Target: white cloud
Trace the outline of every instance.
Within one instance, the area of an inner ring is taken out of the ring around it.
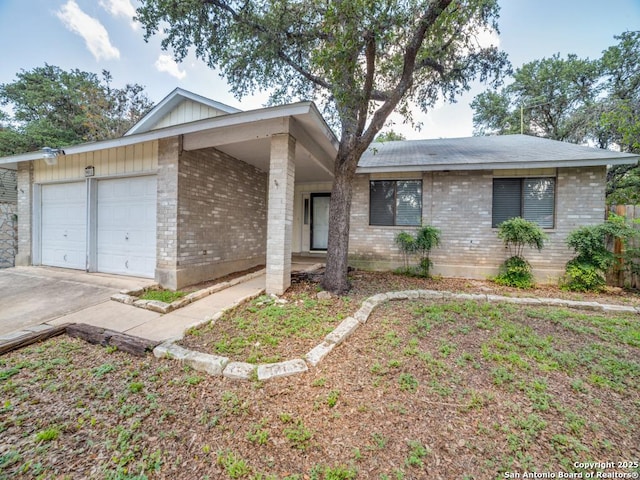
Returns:
[[[100,0],[99,5],[114,17],[124,17],[131,21],[131,26],[134,30],[138,28],[138,23],[132,20],[136,13],[134,8],[130,0]]]
[[[81,36],[85,41],[87,47],[97,61],[103,59],[107,60],[120,58],[120,54],[119,50],[111,44],[107,30],[97,19],[90,16],[83,12],[74,0],[69,0],[56,14],[63,23],[67,29]]]
[[[156,61],[155,64],[156,69],[161,72],[165,72],[174,77],[180,80],[185,78],[187,74],[185,71],[180,69],[178,65],[170,55],[165,54],[161,54]]]

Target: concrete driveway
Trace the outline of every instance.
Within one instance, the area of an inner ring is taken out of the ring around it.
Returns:
[[[86,308],[109,300],[111,295],[124,289],[129,290],[137,289],[154,283],[153,279],[148,279],[84,272],[64,269],[44,267],[17,267],[6,269],[0,269],[0,335],[36,325]]]

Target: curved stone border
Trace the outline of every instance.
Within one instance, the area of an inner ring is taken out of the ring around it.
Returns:
[[[207,288],[193,292],[171,303],[167,303],[155,300],[145,300],[137,298],[143,294],[146,290],[122,291],[111,296],[111,300],[160,313],[165,314],[185,306],[191,303],[206,297],[212,294],[236,285],[240,283],[254,279],[264,274],[266,270],[262,269],[243,276],[224,282],[219,283]]]
[[[345,341],[360,325],[365,323],[375,308],[388,301],[420,299],[447,299],[484,301],[494,303],[510,303],[524,305],[563,307],[610,313],[640,313],[640,307],[626,306],[567,300],[554,298],[511,297],[483,294],[454,293],[445,291],[427,290],[410,290],[377,294],[366,299],[358,311],[346,318],[316,346],[305,355],[303,359],[295,359],[277,363],[256,365],[242,362],[229,362],[229,358],[188,350],[174,343],[180,339],[170,340],[156,347],[153,352],[157,358],[172,358],[180,361],[199,371],[232,379],[245,380],[256,378],[261,381],[306,372],[310,366],[315,367],[338,345]],[[221,317],[224,310],[204,322],[215,320]],[[248,299],[243,299],[235,305]]]

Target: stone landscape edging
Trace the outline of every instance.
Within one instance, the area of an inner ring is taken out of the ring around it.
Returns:
[[[619,313],[624,312],[640,314],[640,307],[577,301],[554,298],[510,297],[487,294],[473,294],[431,290],[407,290],[376,294],[363,301],[361,306],[353,315],[346,318],[317,345],[301,358],[275,363],[255,365],[243,362],[230,362],[229,358],[190,350],[176,344],[182,337],[169,340],[157,346],[153,351],[155,358],[171,358],[182,362],[199,371],[236,380],[249,380],[256,379],[260,381],[303,373],[316,366],[337,346],[348,338],[358,327],[366,322],[371,314],[380,304],[390,301],[420,299],[450,299],[484,301],[491,303],[510,303],[522,305],[547,306],[555,306],[609,313]],[[241,299],[233,305],[198,323],[194,327],[219,319],[228,310],[263,293]]]
[[[186,306],[191,303],[223,290],[258,277],[264,274],[266,270],[262,269],[234,279],[216,284],[210,287],[193,292],[173,302],[169,303],[156,300],[143,300],[138,297],[145,292],[145,289],[137,290],[124,290],[110,297],[111,300],[163,314],[169,313],[175,310]]]

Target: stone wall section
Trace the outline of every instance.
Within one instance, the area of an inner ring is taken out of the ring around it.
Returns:
[[[462,171],[458,172],[431,172],[417,173],[415,177],[423,179],[423,224],[431,224],[442,231],[441,246],[433,251],[431,257],[434,264],[433,272],[437,274],[473,278],[484,278],[497,273],[498,267],[508,256],[508,252],[497,237],[497,229],[492,228],[492,188],[494,175],[492,171]],[[580,226],[604,222],[606,171],[605,167],[558,168],[556,184],[556,228],[544,230],[551,238],[542,252],[527,250],[524,255],[531,262],[538,281],[554,281],[563,273],[565,264],[573,255],[565,243],[568,233]],[[402,265],[402,256],[394,242],[395,235],[401,231],[414,231],[414,227],[382,227],[369,225],[369,185],[370,175],[358,175],[355,180],[351,219],[350,242],[350,263],[355,266],[374,269],[390,269]],[[407,178],[406,173],[400,177],[389,174],[384,179]],[[374,179],[382,179],[379,174]]]
[[[15,266],[15,256],[17,252],[17,235],[18,231],[17,220],[17,203],[12,203],[0,202],[0,268],[7,268]]]

